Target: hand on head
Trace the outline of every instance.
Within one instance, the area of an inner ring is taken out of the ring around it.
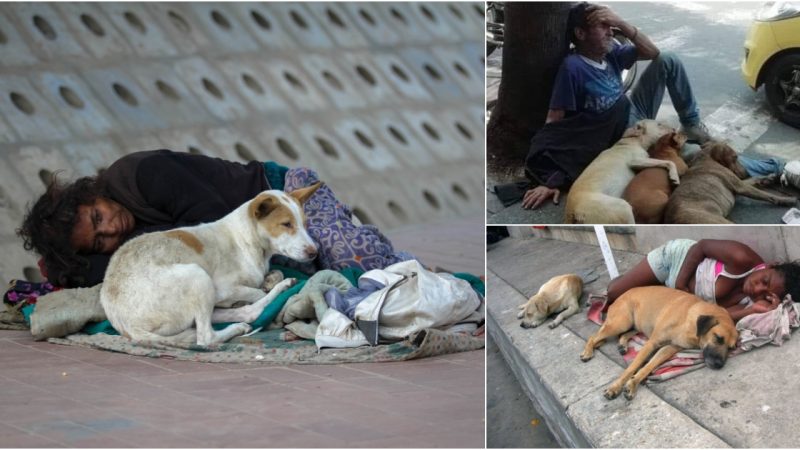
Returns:
[[[587,25],[591,27],[599,24],[614,27],[619,27],[622,22],[622,19],[608,7],[599,5],[590,5],[587,9],[588,14],[586,18]]]

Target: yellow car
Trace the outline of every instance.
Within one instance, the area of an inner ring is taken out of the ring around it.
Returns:
[[[763,84],[768,102],[779,119],[788,124],[800,128],[800,2],[768,2],[758,12],[745,40],[745,56],[741,68],[744,77],[749,86],[755,90]]]

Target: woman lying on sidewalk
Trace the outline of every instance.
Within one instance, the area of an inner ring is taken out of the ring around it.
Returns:
[[[24,247],[41,255],[40,267],[47,278],[55,285],[66,287],[92,286],[101,283],[111,254],[127,240],[139,234],[218,220],[265,189],[277,189],[289,192],[318,182],[318,174],[307,168],[288,169],[273,162],[253,162],[242,164],[205,156],[162,150],[131,153],[121,158],[94,177],[84,177],[64,186],[54,180],[25,216],[22,227],[16,231],[24,240]],[[309,233],[319,247],[318,268],[337,270],[354,266],[364,270],[379,269],[413,257],[402,252],[396,253],[388,239],[373,225],[354,225],[350,209],[338,200],[328,186],[322,185],[304,205]]]
[[[609,282],[607,294],[608,300],[604,310],[625,291],[634,287],[660,284],[692,293],[705,300],[725,307],[735,322],[750,314],[766,312],[776,308],[788,292],[794,301],[800,301],[800,261],[767,264],[753,249],[737,241],[704,239],[696,242],[688,239],[674,239],[648,253],[647,257],[626,273]]]

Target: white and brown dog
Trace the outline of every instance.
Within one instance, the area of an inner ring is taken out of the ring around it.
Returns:
[[[101,303],[111,324],[123,335],[135,341],[188,342],[196,341],[200,346],[223,342],[251,331],[249,325],[277,295],[295,283],[293,279],[285,279],[266,295],[260,288],[269,269],[269,260],[274,253],[300,261],[309,261],[317,256],[317,248],[305,229],[302,204],[319,188],[318,184],[288,194],[276,190],[264,191],[216,222],[143,235],[129,241],[119,248],[111,258],[100,294]],[[218,306],[229,306],[240,300],[252,304],[238,308],[214,309]],[[219,331],[213,330],[211,323],[237,322]]]
[[[540,287],[539,291],[528,299],[526,303],[519,306],[520,311],[517,317],[523,321],[519,324],[523,328],[532,328],[541,325],[551,315],[557,312],[561,313],[548,325],[552,329],[559,325],[567,318],[577,313],[580,309],[579,301],[582,294],[583,282],[579,276],[574,274],[567,274],[553,277]]]

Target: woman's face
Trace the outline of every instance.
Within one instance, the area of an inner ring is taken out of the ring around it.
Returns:
[[[71,244],[78,253],[113,253],[121,244],[126,236],[134,229],[135,219],[131,213],[121,205],[113,200],[98,197],[93,204],[78,206],[78,216],[77,221],[72,231]]]
[[[766,298],[767,293],[773,293],[781,300],[786,293],[784,277],[773,268],[766,268],[754,272],[744,279],[743,292],[753,300],[764,299]]]

